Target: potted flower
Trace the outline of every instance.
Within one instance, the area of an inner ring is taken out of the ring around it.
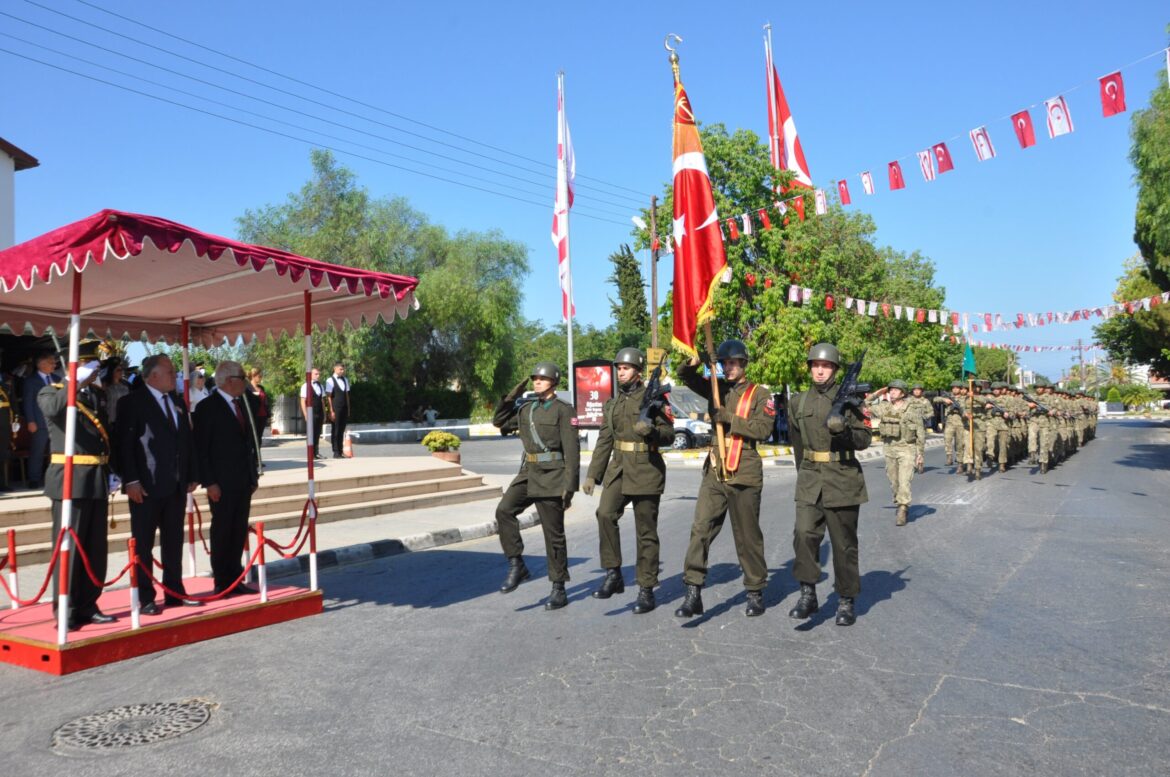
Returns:
[[[440,431],[431,431],[423,437],[421,444],[428,448],[432,456],[450,462],[461,463],[461,456],[459,450],[461,443],[460,438],[448,432]]]

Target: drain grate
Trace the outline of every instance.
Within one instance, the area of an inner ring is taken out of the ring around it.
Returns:
[[[52,735],[52,746],[94,750],[115,749],[153,743],[177,737],[199,728],[209,720],[214,705],[200,700],[139,704],[120,707],[76,719],[61,726]]]

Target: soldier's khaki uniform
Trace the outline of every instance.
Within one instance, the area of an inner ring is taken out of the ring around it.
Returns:
[[[734,416],[727,431],[728,445],[733,434],[743,438],[741,458],[737,469],[724,481],[720,481],[717,465],[710,454],[706,459],[685,561],[684,584],[702,586],[706,579],[710,546],[719,533],[729,512],[737,554],[744,576],[744,587],[749,591],[760,591],[766,586],[767,568],[759,516],[763,481],[762,462],[755,445],[771,436],[775,418],[775,409],[769,391],[743,380],[733,386],[721,379],[718,383],[722,406],[727,414],[733,414],[747,392],[753,391],[746,417]],[[702,376],[700,368],[687,363],[679,371],[679,378],[693,391],[707,399],[710,417],[716,417],[710,381]]]
[[[867,400],[872,416],[880,421],[878,431],[883,445],[887,476],[890,483],[895,505],[909,507],[912,498],[911,485],[916,469],[916,459],[924,455],[925,431],[919,403],[911,403],[905,400],[895,402]]]
[[[986,421],[987,436],[986,441],[987,453],[997,461],[1001,468],[1005,468],[1009,462],[1009,452],[1008,448],[1010,435],[1008,421],[1002,414],[996,411],[990,411]],[[987,399],[1006,411],[1003,393],[993,393],[1001,390],[997,387]]]
[[[963,397],[961,401],[964,415],[964,420],[968,427],[963,453],[963,461],[970,475],[980,476],[986,455],[987,438],[989,430],[987,422],[989,417],[985,405],[988,398],[980,394],[976,393]]]
[[[564,496],[576,493],[579,483],[579,442],[574,409],[567,403],[553,397],[544,401],[537,400],[526,403],[517,412],[514,401],[505,400],[498,404],[492,423],[504,431],[518,430],[524,450],[518,475],[509,485],[496,509],[500,543],[507,558],[521,557],[524,548],[517,516],[529,506],[536,505],[545,539],[549,578],[553,583],[569,581],[566,543],[564,531]]]
[[[815,585],[820,575],[819,550],[827,527],[830,536],[836,589],[839,596],[853,598],[860,592],[859,558],[857,528],[860,505],[868,501],[864,475],[854,452],[868,448],[871,441],[871,433],[867,421],[858,410],[849,412],[847,429],[840,435],[832,436],[825,424],[840,386],[835,384],[823,389],[815,386],[792,397],[789,405],[793,414],[790,426],[797,470],[793,575],[802,584]]]
[[[944,406],[944,445],[948,464],[963,461],[963,452],[966,446],[965,440],[966,428],[962,414],[961,397],[952,393],[953,402],[947,403],[940,397],[934,400]]]
[[[666,467],[658,447],[670,445],[673,439],[673,424],[661,415],[655,417],[650,437],[643,437],[633,430],[638,421],[646,388],[640,380],[628,390],[619,389],[618,394],[606,402],[603,409],[603,421],[587,476],[602,486],[597,513],[601,567],[615,570],[623,565],[618,524],[626,505],[633,503],[637,549],[636,575],[638,585],[644,588],[657,586],[659,570],[659,540],[657,526],[660,497],[664,490]]]

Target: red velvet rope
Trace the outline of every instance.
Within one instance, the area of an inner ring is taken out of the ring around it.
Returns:
[[[305,541],[302,534],[306,527],[308,513],[310,505],[316,510],[319,509],[316,500],[312,499],[307,499],[303,508],[299,526],[295,535],[287,545],[281,545],[266,539],[266,544],[281,553],[283,558],[290,558],[283,552],[296,546],[298,550],[303,546]]]
[[[60,547],[63,535],[59,534],[53,550],[51,558],[48,565],[48,572],[46,577],[36,595],[29,599],[22,599],[15,596],[3,576],[0,576],[0,583],[11,600],[16,602],[20,607],[25,607],[38,603],[47,589],[52,578],[52,573],[56,566],[59,559],[60,551]]]
[[[204,537],[202,529],[202,518],[201,511],[199,507],[198,501],[193,499],[192,503],[194,507],[194,513],[196,517],[196,531],[206,553],[210,556],[211,552],[207,541]]]
[[[131,569],[131,564],[127,563],[116,577],[107,582],[103,582],[97,579],[93,571],[88,558],[78,536],[71,527],[68,531],[73,538],[76,545],[75,549],[82,560],[86,573],[93,584],[102,588],[110,587],[119,581]]]
[[[221,592],[208,595],[194,596],[184,593],[175,592],[165,586],[162,582],[155,578],[151,570],[139,558],[137,562],[139,569],[148,576],[152,583],[164,591],[165,596],[175,599],[190,599],[201,602],[207,602],[219,600],[230,594],[246,577],[248,573],[259,557],[262,548],[258,547],[249,558],[246,565],[241,573],[230,586]]]

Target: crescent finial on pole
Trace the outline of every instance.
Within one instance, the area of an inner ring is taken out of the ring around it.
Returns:
[[[675,49],[670,44],[670,40],[673,38],[676,44],[684,41],[679,35],[673,33],[669,33],[665,36],[664,43],[664,47],[670,54],[669,60],[673,71],[674,79],[676,83],[680,80],[679,71],[679,58]]]

